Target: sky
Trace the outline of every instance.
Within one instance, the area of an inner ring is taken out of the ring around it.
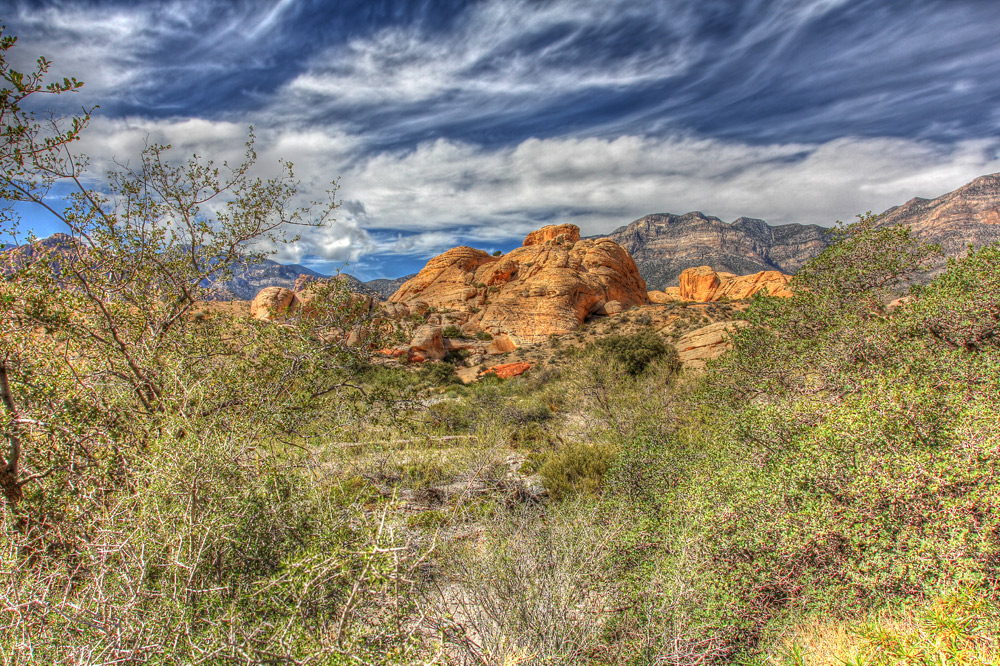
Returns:
[[[540,225],[572,222],[586,235],[603,234],[650,213],[701,211],[728,221],[747,215],[775,224],[812,223],[828,226],[869,210],[879,212],[917,196],[933,198],[1000,168],[1000,8],[999,0],[515,0],[451,1],[312,0],[135,2],[3,0],[0,21],[20,40],[8,60],[25,70],[41,54],[53,62],[52,77],[74,76],[86,83],[79,92],[50,102],[61,115],[99,104],[79,149],[91,157],[96,179],[110,160],[133,161],[147,142],[170,143],[178,153],[237,160],[253,124],[262,174],[277,173],[279,158],[294,162],[302,197],[315,199],[337,178],[341,203],[331,223],[277,249],[276,259],[330,273],[339,267],[366,280],[414,273],[431,257],[457,244],[508,251]],[[57,229],[37,211],[24,211],[25,222],[42,236]]]

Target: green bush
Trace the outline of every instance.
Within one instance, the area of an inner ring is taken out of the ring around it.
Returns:
[[[483,341],[489,341],[493,340],[493,336],[489,332],[483,331],[479,331],[475,334],[477,339]]]
[[[588,346],[605,354],[609,360],[632,377],[642,374],[654,361],[664,363],[673,370],[679,370],[681,364],[675,348],[654,332],[645,331],[632,335],[612,335],[596,340]]]
[[[442,331],[442,336],[446,338],[463,338],[464,336],[460,329],[454,325],[447,325]]]
[[[575,443],[553,451],[546,458],[539,470],[550,496],[557,500],[580,494],[596,494],[600,492],[606,474],[613,463],[615,456],[615,451],[610,445],[599,443],[588,444],[584,443]]]

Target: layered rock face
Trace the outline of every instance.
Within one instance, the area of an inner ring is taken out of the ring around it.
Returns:
[[[676,345],[679,357],[684,366],[693,369],[704,369],[708,361],[718,358],[731,348],[730,336],[739,327],[746,324],[741,321],[732,321],[728,322],[717,322],[687,333],[680,338]]]
[[[465,247],[455,248],[429,261],[427,266],[389,298],[388,309],[397,316],[416,314],[429,308],[447,312],[448,322],[461,327],[466,334],[484,331],[494,335],[506,335],[514,345],[539,342],[551,334],[563,334],[575,329],[591,314],[603,314],[647,302],[646,286],[633,260],[621,246],[608,239],[581,239],[576,225],[553,225],[529,234],[522,246],[501,257],[494,257],[483,251]]]
[[[926,242],[940,244],[946,256],[958,256],[964,254],[970,244],[978,247],[1000,241],[1000,173],[980,177],[958,189],[934,199],[915,198],[900,206],[891,208],[884,212],[879,224],[884,226],[900,224],[909,227],[917,238]]]
[[[684,270],[679,276],[679,287],[672,287],[662,290],[649,292],[649,299],[655,303],[665,303],[681,301],[710,302],[724,299],[735,300],[742,300],[750,298],[761,291],[775,297],[789,297],[793,294],[787,287],[792,277],[777,271],[765,271],[742,276],[716,271],[707,265]]]
[[[657,291],[675,284],[683,270],[709,264],[720,271],[741,275],[762,271],[775,271],[792,274],[828,245],[824,229],[816,225],[792,224],[772,227],[761,220],[743,217],[730,224],[698,212],[683,215],[659,214],[646,216],[614,231],[606,237],[623,246],[634,259],[644,279]]]
[[[682,300],[701,302],[717,301],[726,298],[733,300],[747,299],[760,292],[766,292],[773,296],[788,297],[792,295],[787,286],[792,277],[777,271],[763,271],[749,275],[740,276],[725,272],[717,272],[707,265],[684,270],[679,277],[678,294]]]

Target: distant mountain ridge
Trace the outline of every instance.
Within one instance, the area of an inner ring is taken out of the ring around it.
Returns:
[[[772,227],[760,219],[741,217],[730,224],[699,212],[691,212],[680,216],[666,213],[648,215],[616,230],[606,236],[626,249],[632,256],[651,291],[675,285],[681,272],[688,268],[707,265],[718,271],[732,272],[739,275],[771,270],[794,273],[808,260],[819,253],[829,244],[823,226],[792,224]]]
[[[316,279],[331,277],[298,264],[284,264],[268,259],[257,263],[232,266],[233,277],[226,281],[218,281],[210,285],[209,298],[213,300],[227,300],[231,299],[252,300],[262,288],[273,286],[278,286],[292,289],[301,276]],[[70,234],[56,233],[48,237],[36,240],[34,244],[13,245],[7,244],[0,246],[0,254],[11,252],[14,261],[29,260],[38,249],[67,255],[75,250],[76,242]],[[385,299],[414,274],[394,279],[380,279],[364,282],[350,275],[342,274],[350,290]]]
[[[956,256],[962,254],[970,244],[978,247],[1000,241],[1000,172],[982,176],[955,190],[934,199],[914,198],[902,205],[888,209],[883,215],[879,225],[892,225],[899,224],[911,228],[916,237],[926,242],[940,244],[946,256]]]
[[[762,220],[742,217],[731,223],[699,212],[691,212],[683,215],[663,214],[648,215],[617,229],[606,236],[623,246],[633,257],[651,291],[676,285],[680,274],[684,269],[707,265],[718,271],[745,274],[775,269],[791,275],[830,244],[826,228],[816,225],[789,224],[772,227]],[[939,244],[946,256],[960,256],[971,245],[978,247],[1000,241],[1000,173],[980,177],[957,189],[933,199],[916,198],[885,211],[879,224],[887,226],[899,224],[911,228],[915,237],[925,242]]]

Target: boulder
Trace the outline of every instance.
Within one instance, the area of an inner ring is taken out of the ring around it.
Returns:
[[[657,304],[664,304],[678,302],[685,300],[681,297],[679,287],[670,287],[663,290],[649,291],[648,293],[648,297],[651,302]]]
[[[729,340],[731,333],[746,323],[741,321],[730,321],[714,323],[687,333],[680,337],[675,345],[680,359],[685,367],[695,369],[703,369],[708,361],[720,357],[732,347]]]
[[[514,377],[522,374],[532,367],[532,364],[527,362],[518,362],[516,363],[504,364],[490,367],[483,371],[480,376],[488,374],[494,374],[503,379]]]
[[[437,326],[423,325],[418,328],[414,333],[409,346],[412,358],[441,360],[445,355],[444,342],[441,328]]]
[[[612,241],[605,239],[580,239],[576,225],[553,225],[531,233],[522,246],[501,257],[494,257],[483,251],[465,247],[454,248],[429,261],[427,266],[388,299],[391,304],[404,304],[411,313],[420,301],[438,310],[464,314],[466,322],[494,335],[506,334],[514,345],[544,341],[550,334],[563,334],[573,331],[590,315],[603,312],[609,302],[617,301],[622,309],[648,303],[646,286],[628,253]]]
[[[598,314],[611,315],[619,314],[625,310],[625,307],[618,301],[608,301],[598,310]]]
[[[493,339],[487,347],[487,354],[496,355],[511,352],[517,349],[517,346],[509,336],[505,334],[498,334],[493,337]]]
[[[282,287],[268,287],[261,290],[252,301],[250,311],[253,318],[266,321],[284,318],[293,306],[296,297],[292,290]]]

